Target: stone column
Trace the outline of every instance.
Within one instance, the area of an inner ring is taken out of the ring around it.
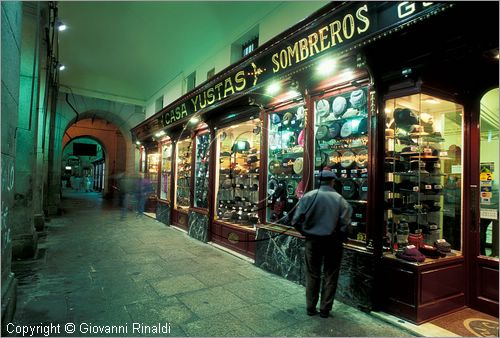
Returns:
[[[36,169],[38,130],[38,111],[37,111],[39,92],[40,38],[44,31],[40,26],[41,18],[41,7],[39,3],[23,2],[23,12],[21,44],[21,63],[18,124],[15,137],[16,145],[15,193],[12,213],[13,237],[13,244],[12,253],[14,258],[33,258],[36,252],[38,239],[34,224],[34,192],[37,173]]]
[[[1,162],[2,195],[1,202],[1,293],[2,335],[7,322],[11,321],[15,310],[17,281],[11,271],[12,249],[12,211],[14,203],[14,195],[16,151],[14,138],[18,120],[20,73],[21,36],[22,10],[21,2],[4,2],[1,5],[2,16],[1,25],[1,43],[2,47],[1,60],[1,121]]]

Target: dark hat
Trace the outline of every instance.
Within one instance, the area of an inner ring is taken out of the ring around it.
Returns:
[[[321,170],[317,175],[317,179],[318,177],[320,181],[330,181],[335,179],[338,177],[331,171],[325,170]]]
[[[397,127],[407,130],[409,130],[410,126],[419,124],[418,123],[418,116],[411,110],[407,108],[396,108],[394,111],[394,117]]]
[[[344,198],[349,199],[353,199],[357,196],[358,190],[358,186],[354,180],[348,179],[343,183],[342,187],[342,191],[341,193]]]

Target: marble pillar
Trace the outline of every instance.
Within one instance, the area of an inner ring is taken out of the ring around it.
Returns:
[[[189,211],[189,223],[188,234],[192,237],[201,241],[205,243],[208,241],[208,230],[209,222],[208,215],[203,214],[193,211]]]

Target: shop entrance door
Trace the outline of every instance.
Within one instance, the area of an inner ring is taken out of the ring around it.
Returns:
[[[472,118],[471,133],[470,189],[470,200],[471,224],[468,232],[469,240],[467,254],[469,263],[470,279],[470,306],[478,310],[489,314],[498,317],[499,301],[499,180],[500,169],[499,158],[499,88],[487,92],[480,100],[480,113]]]

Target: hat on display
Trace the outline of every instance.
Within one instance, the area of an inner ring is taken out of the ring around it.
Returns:
[[[325,140],[328,138],[329,130],[328,126],[326,125],[320,125],[317,129],[316,134],[316,138],[319,140]]]
[[[335,167],[334,168],[339,166],[341,161],[341,155],[338,151],[334,151],[330,154],[329,159],[329,163],[331,167]]]
[[[341,193],[344,198],[349,199],[354,199],[356,196],[358,192],[358,187],[355,181],[351,179],[347,179],[349,180],[344,181],[342,187],[342,191]]]
[[[336,117],[340,117],[344,113],[347,106],[347,101],[344,97],[340,96],[338,96],[333,100],[332,105],[332,112],[335,116]]]
[[[368,130],[368,119],[364,117],[364,118],[361,119],[358,125],[358,128],[357,133],[362,135],[367,134]]]
[[[281,173],[281,164],[279,160],[274,159],[269,162],[269,172],[275,175]]]
[[[328,114],[330,109],[330,105],[328,101],[324,99],[322,99],[316,102],[316,112],[319,116],[324,117]]]
[[[418,125],[418,117],[415,112],[414,113],[411,109],[405,108],[396,108],[394,111],[394,117],[396,125],[400,128],[407,130],[409,130],[410,126],[414,125]]]
[[[296,188],[298,183],[294,180],[290,180],[287,185],[286,189],[288,197],[289,196],[294,196]]]
[[[350,96],[350,100],[349,100],[353,108],[360,108],[364,106],[366,103],[366,98],[365,94],[363,90],[359,89],[352,92]]]
[[[435,242],[434,245],[439,252],[444,254],[447,256],[452,256],[456,255],[451,251],[451,244],[449,243],[444,239],[440,239]]]
[[[346,112],[342,115],[343,118],[347,118],[357,116],[360,114],[359,110],[355,108],[348,108]]]
[[[361,200],[367,200],[368,198],[368,179],[367,181],[366,179],[362,181],[359,187],[359,196]]]
[[[304,195],[305,185],[302,179],[297,185],[295,191],[295,195],[297,198],[301,198]]]
[[[297,120],[301,120],[304,119],[305,115],[305,108],[302,106],[301,106],[297,108],[296,114],[296,118]]]
[[[272,124],[279,124],[281,122],[281,118],[279,114],[274,113],[272,114],[271,115],[271,120]]]
[[[305,137],[305,131],[306,130],[302,129],[299,134],[298,137],[297,142],[299,146],[304,147]]]
[[[340,132],[340,136],[343,138],[351,137],[353,130],[352,126],[351,121],[348,121],[343,124]]]
[[[295,174],[301,174],[303,170],[303,159],[302,157],[298,157],[293,164],[293,170]]]
[[[367,166],[368,160],[368,151],[367,149],[363,149],[359,151],[358,150],[356,157],[356,162],[358,167],[360,168],[364,168]]]
[[[402,251],[404,252],[399,252],[395,255],[399,258],[412,262],[422,262],[425,260],[425,256],[413,245],[409,245]]]
[[[284,126],[288,126],[292,124],[292,120],[294,120],[294,114],[290,112],[286,112],[283,117],[282,119],[282,123]]]
[[[437,258],[446,256],[446,255],[439,252],[435,247],[428,245],[425,244],[419,248],[419,251],[427,257],[432,258]]]
[[[328,160],[328,156],[326,152],[322,151],[320,151],[319,157],[317,153],[315,156],[315,168],[318,169],[318,170],[323,168],[327,164]]]
[[[332,171],[326,170],[322,170],[317,174],[317,178],[321,181],[330,181],[335,179],[338,177]]]
[[[341,159],[341,167],[345,169],[351,167],[355,162],[355,156],[353,152],[349,150],[347,150],[343,152]]]

